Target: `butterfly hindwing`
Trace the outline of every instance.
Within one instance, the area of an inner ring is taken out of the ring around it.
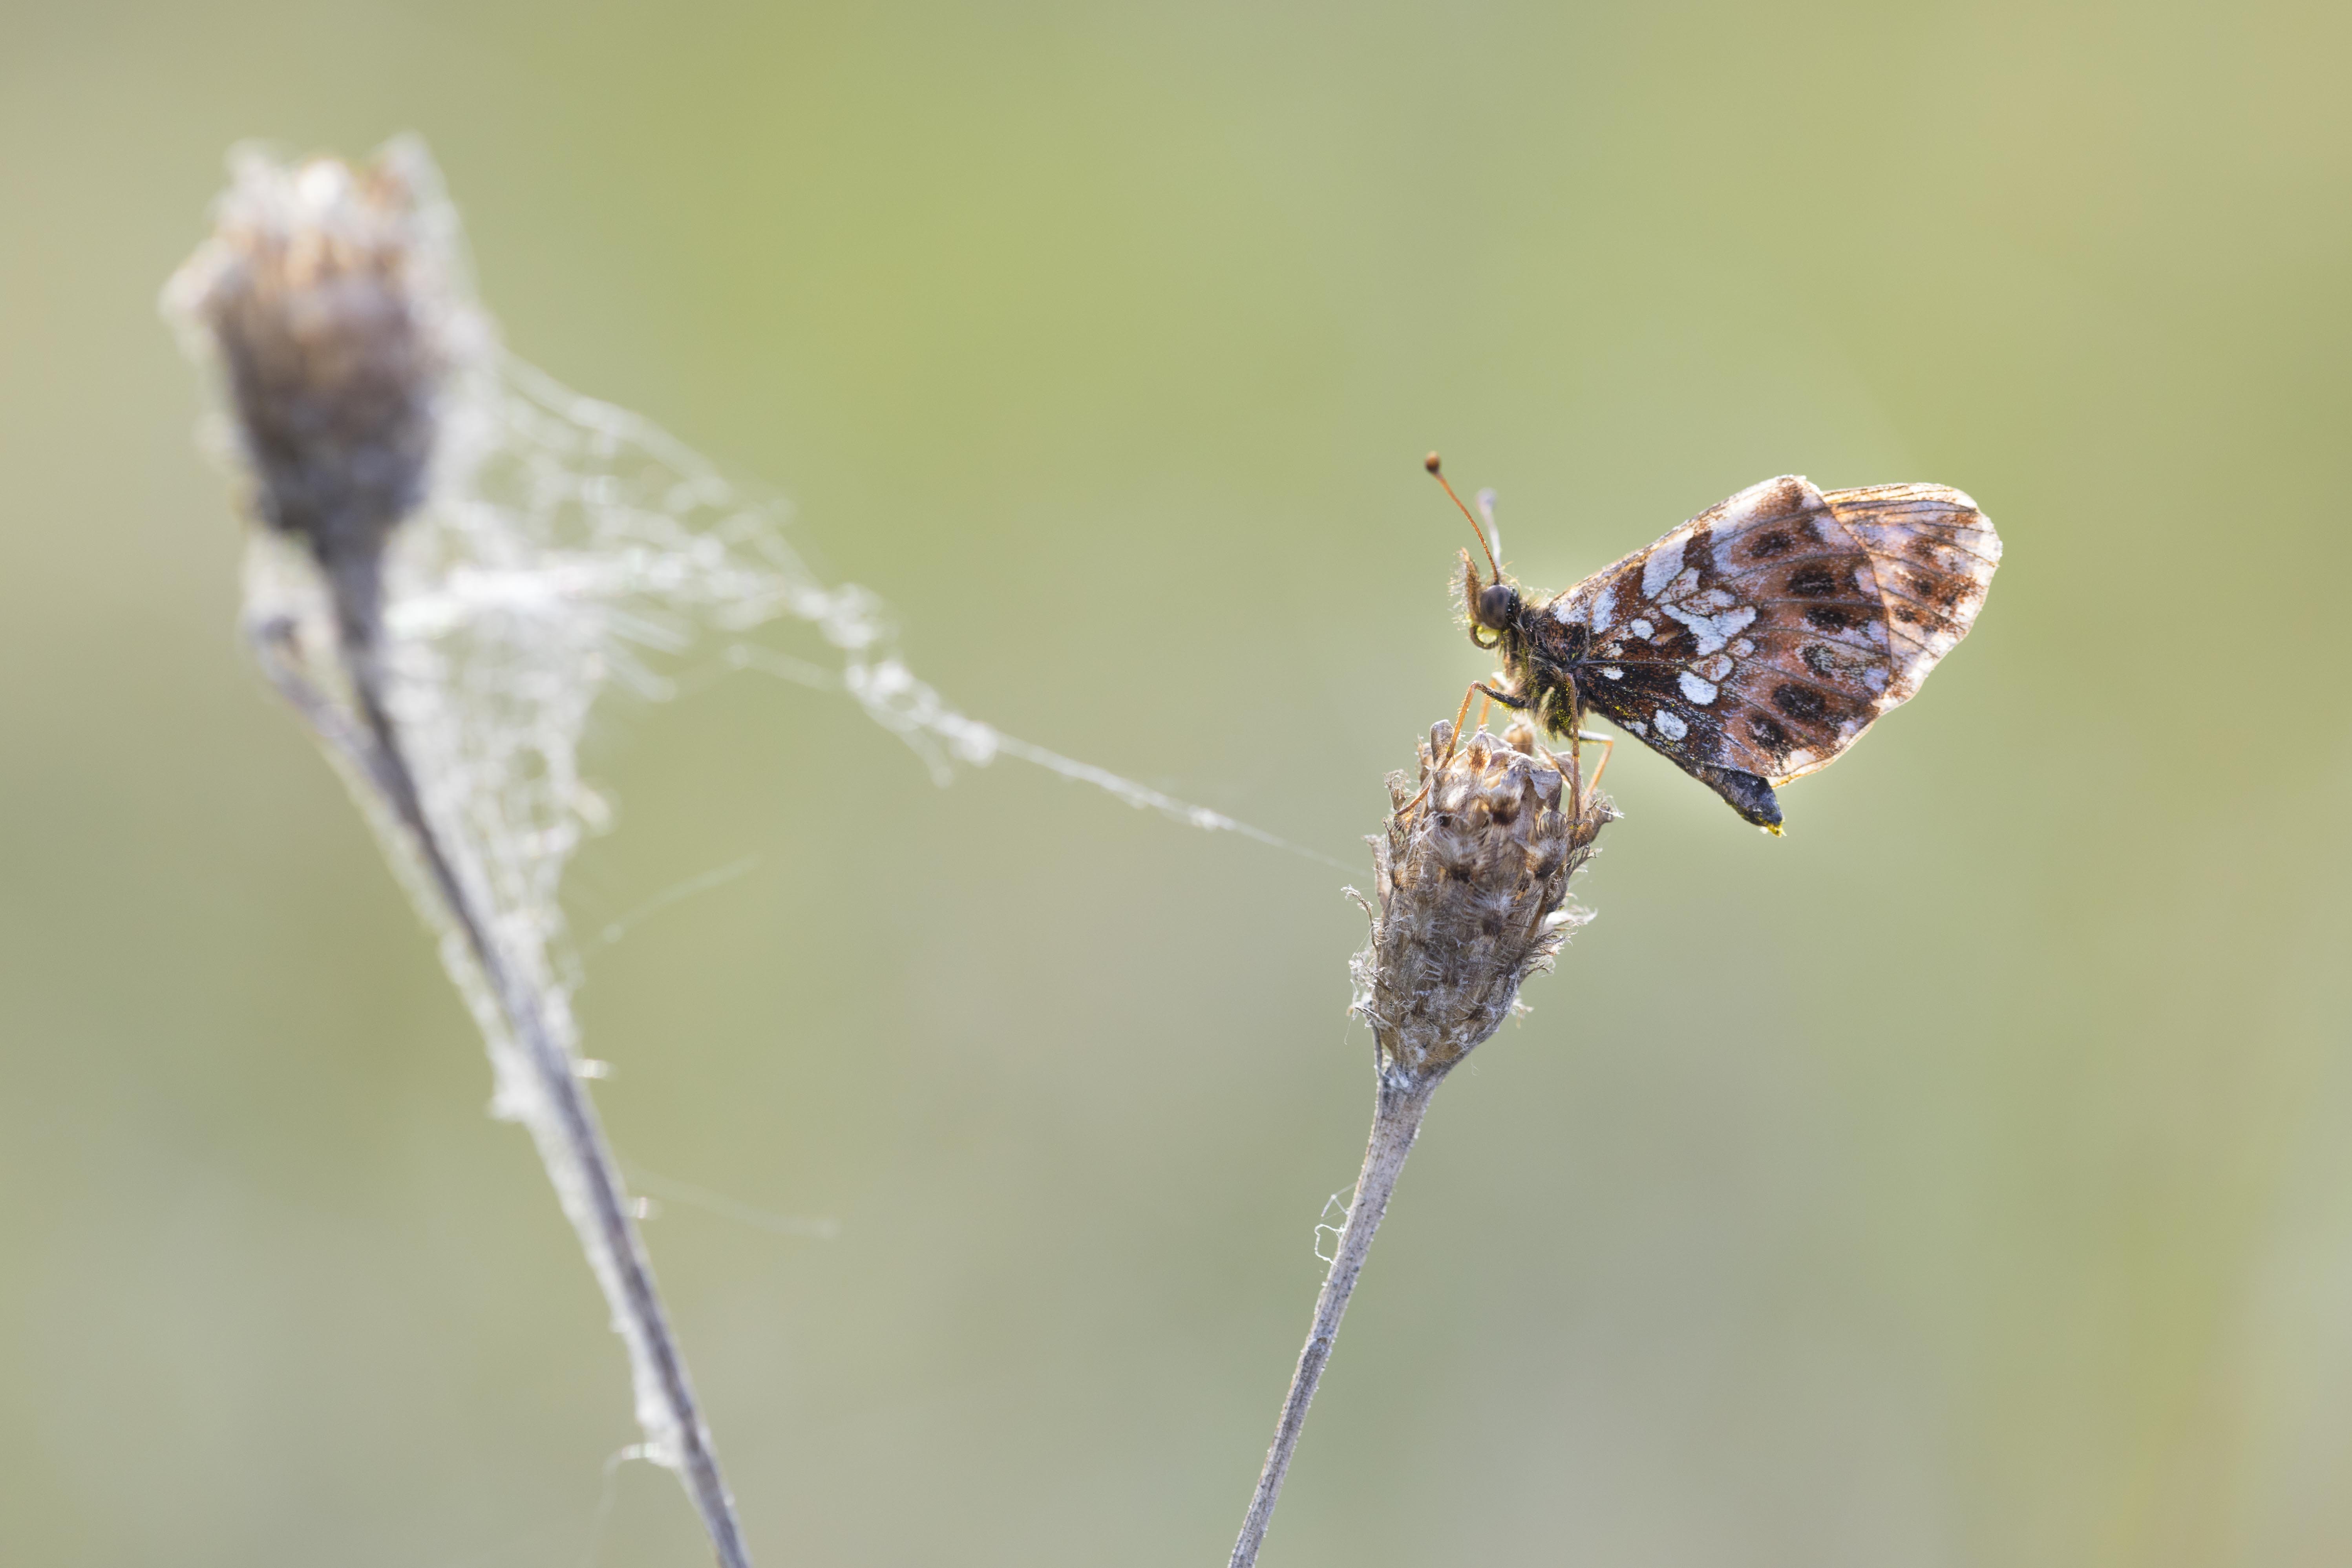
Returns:
[[[1824,498],[1846,531],[1870,555],[1874,579],[1886,608],[1895,669],[1883,711],[1908,699],[1937,661],[1958,645],[1972,625],[2001,555],[2001,543],[1992,526],[1966,494],[1948,487],[1927,484],[1896,484],[1829,492]]]
[[[1778,821],[1769,788],[1827,766],[1878,716],[1909,698],[1936,662],[1967,634],[2000,553],[1998,536],[1967,495],[1943,486],[1899,485],[1823,493],[1801,477],[1783,476],[1742,491],[1554,599],[1538,613],[1562,628],[1585,627],[1575,675],[1581,700],[1711,785],[1752,821]]]

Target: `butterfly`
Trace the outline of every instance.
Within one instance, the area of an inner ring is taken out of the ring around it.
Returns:
[[[1778,835],[1782,816],[1774,788],[1828,766],[1885,713],[1906,700],[1972,626],[2002,552],[1994,527],[1967,493],[1937,484],[1895,484],[1823,492],[1803,477],[1779,476],[1737,493],[1642,549],[1550,598],[1534,601],[1496,567],[1486,582],[1464,551],[1462,588],[1472,642],[1499,653],[1502,683],[1471,689],[1532,715],[1540,729],[1574,738],[1588,712],[1606,718],[1717,792],[1742,818]],[[1424,465],[1444,483],[1435,454]]]

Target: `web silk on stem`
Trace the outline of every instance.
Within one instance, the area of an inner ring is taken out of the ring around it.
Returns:
[[[957,770],[1014,756],[1193,826],[1296,847],[1248,826],[1017,739],[959,711],[905,664],[887,605],[865,587],[823,583],[784,540],[785,505],[745,490],[659,426],[623,408],[577,394],[504,349],[474,295],[458,218],[422,144],[411,137],[384,151],[415,194],[411,241],[441,340],[454,347],[439,409],[439,441],[425,500],[394,538],[384,567],[383,638],[389,704],[411,749],[428,810],[467,839],[473,875],[498,914],[500,938],[567,992],[578,974],[556,891],[580,843],[611,824],[612,806],[580,773],[578,749],[590,710],[614,682],[649,700],[672,695],[689,658],[716,652],[726,663],[838,688],[915,751],[941,784]],[[289,651],[321,689],[335,689],[331,604],[307,553],[283,534],[254,530],[246,569],[245,624]],[[284,206],[306,171],[257,148],[238,151],[224,209]],[[165,309],[199,360],[212,352],[187,306],[218,260],[200,252],[167,291]],[[816,635],[815,658],[797,658],[741,639],[770,623],[796,624]],[[225,419],[207,419],[213,447],[234,453]]]
[[[422,142],[404,138],[364,169],[240,148],[209,239],[167,285],[163,309],[215,393],[237,384],[205,418],[207,442],[252,493],[242,618],[251,643],[346,773],[483,1033],[494,1068],[494,1111],[531,1130],[627,1342],[646,1457],[692,1471],[698,1441],[690,1397],[584,1096],[572,1000],[581,969],[558,895],[564,870],[584,839],[611,825],[612,806],[580,773],[579,746],[591,710],[614,683],[647,700],[667,697],[696,657],[835,683],[947,781],[955,768],[1016,755],[1202,828],[1271,836],[1003,734],[957,711],[903,663],[886,606],[863,587],[824,584],[784,542],[782,506],[739,489],[685,445],[628,411],[573,393],[505,350],[474,293],[460,224]],[[822,665],[741,640],[772,623],[802,627]],[[733,1531],[714,1463],[700,1495],[719,1536]],[[257,427],[255,409],[286,420]],[[388,344],[398,363],[371,362]]]

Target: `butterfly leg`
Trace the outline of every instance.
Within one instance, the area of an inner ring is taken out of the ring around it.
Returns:
[[[1464,727],[1469,719],[1472,698],[1483,695],[1487,701],[1501,701],[1507,707],[1515,709],[1527,707],[1526,700],[1507,696],[1480,682],[1473,682],[1467,689],[1452,726],[1444,756],[1433,760],[1430,780],[1415,796],[1395,814],[1400,818],[1407,816],[1427,798],[1436,773],[1450,763],[1461,742]],[[1478,722],[1483,725],[1486,715],[1486,705],[1482,702]]]
[[[1450,763],[1460,743],[1464,727],[1468,720],[1472,700],[1478,693],[1478,685],[1474,682],[1466,689],[1455,719],[1449,731],[1447,745],[1444,756],[1436,761],[1434,768],[1442,768]]]
[[[1585,782],[1585,788],[1588,793],[1597,786],[1613,752],[1614,738],[1607,735],[1578,730],[1574,738],[1580,743],[1588,742],[1599,744],[1603,748],[1602,754],[1590,779]]]
[[[1493,688],[1482,682],[1473,683],[1472,690],[1484,695],[1488,700],[1500,704],[1512,710],[1524,711],[1534,705],[1530,699],[1509,694]]]
[[[1583,706],[1573,674],[1564,677],[1559,689],[1538,694],[1547,700],[1536,705],[1538,730],[1564,735],[1569,740],[1569,766],[1560,770],[1575,785],[1574,803],[1580,814],[1605,768],[1613,750],[1613,739],[1580,729]],[[1581,764],[1581,743],[1588,741],[1601,743],[1605,748],[1601,763],[1590,779],[1583,778]],[[1544,754],[1559,765],[1558,755],[1544,748]]]

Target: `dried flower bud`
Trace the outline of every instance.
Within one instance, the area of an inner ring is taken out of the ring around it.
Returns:
[[[1587,916],[1566,902],[1569,879],[1591,855],[1599,830],[1617,815],[1605,798],[1585,790],[1580,800],[1555,760],[1477,731],[1447,758],[1452,726],[1440,722],[1422,745],[1419,780],[1393,773],[1388,780],[1395,808],[1384,837],[1374,838],[1378,897],[1370,944],[1350,965],[1357,987],[1353,1007],[1375,1030],[1383,1079],[1433,1080],[1457,1063],[1510,1015],[1524,979],[1549,963],[1569,932]]]
[[[441,206],[430,163],[414,143],[395,143],[363,169],[324,158],[293,166],[247,152],[216,210],[215,232],[167,284],[163,304],[195,355],[216,365],[227,395],[236,449],[250,469],[253,509],[265,525],[304,541],[335,586],[341,609],[372,621],[382,549],[393,528],[422,500],[436,442],[437,393],[469,324],[453,289],[453,238],[436,220]]]

